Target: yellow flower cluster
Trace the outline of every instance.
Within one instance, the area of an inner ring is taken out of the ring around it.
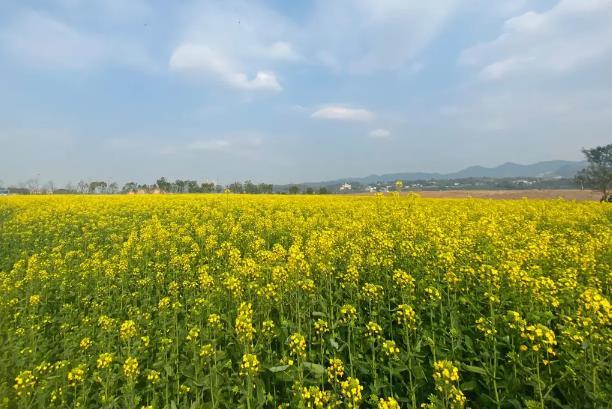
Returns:
[[[345,381],[341,382],[341,393],[345,400],[346,407],[353,409],[359,408],[362,398],[363,387],[360,383],[358,379],[353,377],[348,377]]]
[[[207,322],[209,327],[215,330],[221,330],[223,327],[222,320],[221,322],[221,317],[217,314],[210,314],[208,317]]]
[[[126,320],[121,324],[120,329],[120,338],[125,341],[129,340],[137,335],[137,328],[135,322],[132,320]]]
[[[306,353],[306,342],[305,338],[302,334],[298,333],[293,333],[289,338],[288,344],[292,355],[297,358],[301,358],[305,357]]]
[[[462,391],[455,385],[459,380],[459,373],[458,368],[454,366],[452,362],[444,360],[434,362],[434,370],[433,377],[436,384],[436,391],[442,395],[444,399],[450,403],[450,407],[455,408],[463,408],[466,402],[466,398]]]
[[[27,370],[21,372],[15,379],[14,389],[19,397],[26,396],[31,396],[32,391],[36,384],[36,378],[31,370]]]
[[[371,302],[375,302],[380,301],[384,294],[383,286],[371,283],[365,283],[362,289],[362,292],[365,298]]]
[[[101,354],[100,354],[96,361],[96,364],[97,368],[102,369],[108,368],[112,363],[113,361],[113,354],[111,353],[103,353]]]
[[[160,380],[160,374],[158,371],[151,369],[150,368],[147,372],[146,377],[147,381],[152,384],[157,384]]]
[[[329,324],[325,321],[321,319],[318,319],[313,325],[315,333],[317,336],[321,337],[329,332]]]
[[[395,315],[395,319],[398,324],[404,326],[408,328],[414,328],[416,321],[416,313],[410,305],[404,304],[400,304],[397,308]]]
[[[348,324],[353,322],[357,317],[357,311],[355,307],[349,304],[346,304],[340,307],[340,322],[344,324]]]
[[[273,337],[274,335],[276,325],[275,327],[274,321],[270,320],[266,320],[262,322],[262,334],[267,337]]]
[[[383,351],[386,356],[392,359],[398,359],[400,351],[395,342],[396,341],[390,340],[387,340],[383,341],[382,346]]]
[[[67,379],[68,379],[69,385],[74,387],[83,382],[85,378],[86,367],[85,363],[80,365],[72,369],[68,372]]]
[[[366,324],[366,328],[365,331],[367,336],[376,339],[381,337],[382,335],[382,328],[378,323],[371,321],[370,321]]]
[[[400,405],[396,399],[392,397],[387,397],[389,398],[382,398],[378,400],[377,409],[401,409]]]
[[[247,376],[251,377],[256,376],[260,369],[260,364],[257,356],[253,354],[247,353],[242,356],[242,362],[240,366],[240,374],[243,376]]]
[[[81,349],[85,350],[89,349],[92,345],[93,343],[90,337],[85,337],[80,341],[80,345],[79,343]]]
[[[189,342],[196,342],[200,335],[200,329],[196,327],[192,327],[189,331],[186,337],[186,340]]]
[[[333,401],[333,396],[330,391],[324,391],[320,390],[318,386],[311,386],[309,387],[303,387],[300,395],[302,402],[306,408],[311,409],[324,409],[337,407],[338,403]]]
[[[401,269],[396,269],[393,273],[393,282],[399,289],[404,290],[411,292],[414,290],[415,284],[415,279],[410,274],[405,271]]]
[[[138,360],[136,358],[132,357],[128,357],[125,361],[123,365],[123,372],[125,376],[128,380],[132,380],[136,378],[139,374],[140,373]]]
[[[341,359],[337,358],[332,358],[329,362],[327,369],[327,374],[329,379],[335,382],[337,380],[343,377],[345,369],[344,364]]]
[[[253,341],[253,337],[255,332],[252,321],[253,317],[253,311],[252,304],[244,302],[239,306],[238,315],[235,321],[235,331],[238,338],[241,343],[245,344],[249,344]]]

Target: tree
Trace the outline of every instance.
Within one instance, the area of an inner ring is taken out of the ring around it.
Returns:
[[[31,193],[39,193],[40,189],[40,187],[38,179],[28,179],[30,180],[26,181],[26,187],[28,188]]]
[[[312,187],[309,187],[307,188],[305,193],[310,195],[315,193],[314,192],[314,191]]]
[[[56,188],[55,189],[55,184],[53,180],[49,180],[46,184],[44,188],[45,192],[48,193],[53,194]]]
[[[259,193],[266,194],[272,194],[273,192],[273,186],[272,184],[260,183],[258,186]]]
[[[89,189],[89,184],[86,182],[82,180],[78,182],[77,187],[78,192],[82,194],[86,193]]]
[[[202,182],[200,186],[200,191],[203,193],[210,193],[214,191],[215,189],[215,184],[211,182]]]
[[[122,193],[125,193],[136,192],[138,185],[134,182],[129,182],[125,184],[122,189]]]
[[[118,192],[118,184],[115,182],[113,182],[109,184],[108,189],[108,193],[115,194]]]
[[[193,180],[186,180],[185,183],[185,188],[187,191],[187,193],[198,193],[199,191],[199,185],[197,181]]]
[[[250,180],[246,180],[248,181],[245,181],[243,186],[244,188],[244,192],[248,194],[255,194],[259,193],[258,187]]]
[[[290,195],[291,194],[298,194],[300,190],[298,186],[292,185],[294,186],[289,187],[288,191]]]
[[[171,183],[167,181],[165,177],[162,177],[156,181],[156,183],[161,192],[167,193],[168,192],[171,190]]]
[[[233,193],[243,193],[243,186],[241,182],[234,182],[228,186],[228,189]]]
[[[319,187],[318,194],[322,195],[323,194],[329,194],[329,192],[327,188],[325,187],[321,187],[320,189]]]
[[[584,149],[582,150],[589,164],[588,167],[577,173],[575,180],[583,187],[589,187],[602,192],[601,202],[608,200],[608,193],[612,187],[612,143],[605,146],[600,146],[590,149]]]
[[[185,193],[186,181],[185,181],[178,179],[174,182],[176,189],[177,194],[178,193]]]
[[[92,181],[89,185],[89,192],[90,194],[95,193],[99,194],[100,193],[106,193],[106,191],[108,186],[106,182],[104,181]]]

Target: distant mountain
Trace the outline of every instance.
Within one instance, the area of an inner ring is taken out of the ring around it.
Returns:
[[[472,178],[509,178],[526,177],[553,178],[571,178],[580,170],[587,166],[587,161],[575,161],[553,160],[524,165],[508,162],[496,167],[489,168],[481,166],[472,166],[464,169],[457,172],[444,174],[440,173],[413,172],[403,173],[396,173],[377,175],[375,174],[364,177],[351,177],[343,179],[322,182],[304,183],[300,185],[315,187],[321,186],[341,184],[347,182],[358,182],[364,184],[374,184],[378,182],[390,182],[398,180],[412,181],[417,180],[438,180]]]

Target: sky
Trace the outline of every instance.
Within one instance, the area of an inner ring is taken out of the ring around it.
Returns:
[[[525,164],[545,160],[582,160],[581,148],[612,143],[612,0],[321,0],[177,1],[155,0],[3,0],[0,4],[0,184],[14,184],[31,179],[59,184],[84,180],[152,183],[159,177],[228,183],[239,180],[274,183],[294,183],[409,171],[452,172],[472,165],[495,166],[508,161]]]

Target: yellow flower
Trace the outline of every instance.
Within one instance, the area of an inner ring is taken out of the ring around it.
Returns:
[[[262,331],[263,335],[267,337],[271,337],[274,336],[275,330],[275,326],[274,321],[270,320],[264,320],[262,324]]]
[[[357,378],[349,377],[345,381],[341,382],[341,393],[345,400],[345,402],[348,408],[355,409],[359,407],[362,397],[363,386],[361,386],[359,381]]]
[[[375,338],[380,338],[382,334],[382,329],[380,325],[372,321],[371,321],[366,324],[366,334],[368,337]]]
[[[36,376],[31,371],[27,370],[21,372],[15,379],[14,388],[18,396],[30,396],[36,384],[37,380]]]
[[[97,368],[102,369],[109,367],[110,365],[113,361],[113,354],[111,353],[101,353],[97,359],[96,364],[97,364]]]
[[[293,355],[297,358],[305,357],[306,353],[305,354],[306,348],[306,342],[304,336],[298,333],[293,333],[289,338],[289,347],[292,355]]]
[[[416,315],[413,309],[410,305],[404,304],[400,304],[397,309],[395,316],[396,321],[399,325],[403,325],[409,328],[414,328],[416,320]]]
[[[41,300],[41,296],[36,294],[37,295],[31,295],[29,299],[29,304],[33,306],[36,306],[40,304]]]
[[[207,359],[213,356],[214,352],[214,348],[212,344],[206,344],[201,347],[199,354],[201,358]]]
[[[241,343],[245,344],[249,344],[252,342],[255,329],[252,324],[253,311],[251,303],[242,302],[239,308],[238,315],[235,321],[235,330],[238,337]]]
[[[80,341],[80,348],[84,350],[85,350],[89,349],[92,345],[93,343],[91,339],[92,338],[86,337]]]
[[[382,286],[370,283],[365,283],[362,289],[362,290],[364,297],[373,302],[379,301],[382,297],[384,295],[384,291]]]
[[[148,382],[154,385],[158,383],[160,379],[160,374],[159,372],[155,370],[149,369],[146,376]]]
[[[86,364],[82,364],[78,366],[69,371],[67,377],[70,385],[74,387],[83,382],[84,380],[86,369]]]
[[[333,397],[330,391],[322,391],[316,386],[311,386],[309,387],[303,387],[300,396],[302,401],[306,408],[318,409],[331,407],[335,407],[333,400]]]
[[[327,322],[321,319],[319,319],[314,323],[314,327],[315,333],[316,335],[321,337],[322,336],[329,332],[329,326]]]
[[[397,359],[400,352],[399,348],[396,345],[395,341],[391,340],[387,340],[383,342],[382,347],[383,351],[387,357],[394,359]]]
[[[131,338],[135,337],[137,334],[137,328],[135,322],[131,320],[126,320],[121,324],[120,329],[120,338],[125,341],[129,340]]]
[[[195,327],[192,327],[189,332],[186,338],[187,341],[190,342],[195,342],[199,336],[200,335],[200,331],[199,328]]]
[[[392,397],[389,397],[385,399],[383,398],[379,399],[378,402],[377,408],[380,409],[401,409],[399,404],[397,400]]]
[[[343,305],[340,309],[340,322],[344,324],[352,323],[357,317],[357,311],[355,307],[349,304],[345,304],[347,305]]]
[[[414,278],[408,273],[400,269],[396,269],[393,274],[393,280],[395,285],[400,289],[411,291],[414,290],[415,282]]]
[[[240,366],[240,374],[243,376],[256,376],[259,371],[260,364],[258,359],[256,355],[248,353],[243,355],[242,362]]]
[[[452,362],[444,360],[434,362],[434,372],[433,377],[436,382],[442,382],[444,383],[455,382],[459,380],[459,373],[458,368],[454,366]]]
[[[123,370],[125,377],[129,379],[127,380],[132,380],[138,376],[140,372],[139,369],[139,364],[136,358],[130,357],[128,357],[125,361],[123,366]]]
[[[213,329],[216,330],[222,329],[223,325],[221,319],[221,317],[217,314],[210,314],[207,320],[208,326]]]
[[[344,375],[344,365],[341,359],[336,358],[332,358],[329,362],[329,367],[328,365],[327,372],[328,378],[334,381],[343,377]]]

